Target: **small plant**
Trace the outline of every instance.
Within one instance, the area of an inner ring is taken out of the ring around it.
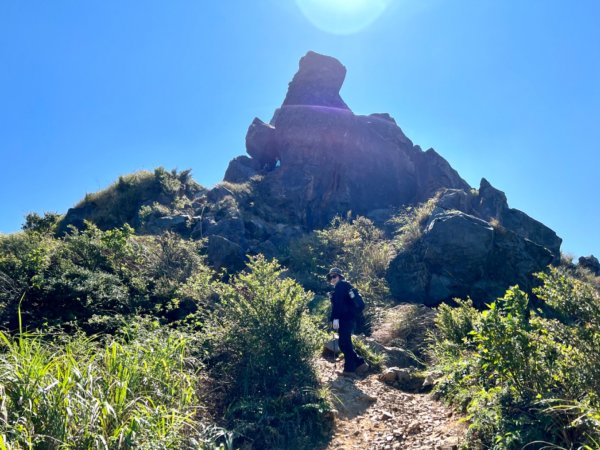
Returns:
[[[364,341],[354,336],[352,338],[353,345],[357,354],[369,365],[371,369],[377,372],[382,370],[385,363],[385,355],[377,352],[368,346]]]

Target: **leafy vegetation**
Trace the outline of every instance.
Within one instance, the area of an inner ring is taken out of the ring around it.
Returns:
[[[215,276],[205,263],[200,251],[202,243],[183,239],[175,234],[167,233],[160,236],[136,236],[128,225],[116,229],[104,231],[89,223],[84,231],[76,230],[60,239],[51,234],[31,231],[0,237],[0,302],[4,306],[0,312],[0,321],[4,326],[14,330],[18,299],[25,293],[23,313],[26,325],[36,329],[44,325],[74,328],[81,327],[88,332],[115,331],[130,315],[151,314],[167,321],[179,320],[207,303],[212,294],[208,282]]]
[[[315,231],[292,244],[287,258],[291,275],[307,288],[321,294],[325,293],[329,288],[325,281],[325,275],[331,267],[338,267],[343,269],[346,278],[360,291],[368,306],[365,311],[363,322],[358,324],[358,330],[369,332],[370,324],[374,319],[375,307],[391,303],[391,299],[388,285],[385,279],[385,274],[390,261],[395,255],[395,248],[392,242],[385,238],[384,232],[375,226],[372,221],[364,217],[342,219],[336,216],[328,228]],[[327,301],[324,295],[320,300]]]
[[[93,224],[57,239],[51,227],[39,225],[33,226],[18,234],[0,236],[0,317],[7,332],[0,337],[4,344],[0,354],[3,364],[0,391],[12,400],[3,400],[4,421],[0,430],[0,437],[5,448],[206,448],[239,440],[253,443],[261,448],[310,448],[329,429],[327,393],[318,382],[312,361],[323,340],[315,324],[318,320],[307,312],[311,295],[290,278],[285,278],[277,262],[258,257],[252,260],[247,271],[223,283],[205,263],[201,252],[202,242],[189,241],[169,232],[159,236],[137,236],[129,226],[103,231]],[[130,323],[151,323],[149,331],[131,327]],[[78,428],[86,428],[86,433],[73,437]],[[229,427],[229,433],[217,427],[216,423]],[[35,334],[19,333],[18,329],[29,329]]]
[[[528,296],[516,287],[511,288],[505,296],[490,304],[488,310],[479,313],[469,302],[460,302],[457,308],[441,305],[436,319],[437,333],[431,349],[437,368],[445,374],[437,389],[438,394],[466,412],[470,422],[468,448],[519,449],[526,445],[530,448],[596,448],[600,439],[600,419],[598,415],[600,384],[600,295],[592,286],[552,268],[545,274],[538,274],[543,283],[535,292],[543,304],[541,309],[530,310]]]
[[[368,302],[368,320],[392,303],[384,273],[397,251],[414,244],[435,204],[434,200],[397,216],[398,235],[390,239],[367,218],[335,218],[328,228],[316,231],[294,242],[284,260],[289,270],[261,256],[251,257],[246,271],[226,278],[209,268],[203,255],[203,241],[188,240],[177,234],[138,235],[131,226],[187,206],[199,189],[189,182],[189,173],[159,171],[126,177],[104,192],[87,198],[98,208],[123,202],[137,205],[105,222],[90,222],[59,237],[60,214],[28,215],[21,233],[0,236],[0,328],[8,330],[0,334],[0,449],[104,449],[269,448],[315,448],[331,431],[329,394],[316,377],[314,360],[322,345],[329,311],[324,275],[332,266],[339,266]],[[600,447],[600,299],[598,278],[564,258],[561,267],[541,274],[535,305],[517,286],[479,312],[468,299],[433,310],[410,304],[384,313],[389,326],[385,343],[413,351],[421,362],[431,361],[430,373],[443,373],[435,393],[466,413],[469,426],[468,449],[510,449],[537,448],[591,449]],[[385,361],[358,338],[356,349],[377,370]],[[250,203],[252,185],[222,185]],[[435,332],[430,336],[424,335],[435,316]],[[143,189],[156,189],[147,199]],[[432,341],[426,356],[423,346]]]
[[[318,439],[330,424],[325,418],[330,408],[325,392],[320,388],[312,361],[322,346],[323,340],[307,310],[309,295],[292,279],[282,277],[282,269],[276,261],[268,261],[259,256],[250,260],[247,270],[236,277],[229,285],[223,286],[221,300],[212,317],[209,333],[210,359],[212,381],[222,396],[219,406],[230,427],[252,442],[254,448],[309,448],[316,435]]]

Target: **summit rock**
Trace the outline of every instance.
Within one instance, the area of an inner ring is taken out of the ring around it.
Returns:
[[[225,181],[244,182],[243,175],[259,174],[263,176],[262,186],[265,193],[263,200],[278,211],[287,211],[290,220],[308,230],[326,226],[334,216],[348,212],[363,215],[384,211],[390,212],[395,208],[424,201],[442,188],[469,189],[468,185],[442,156],[432,149],[425,151],[411,142],[388,114],[355,115],[338,94],[347,70],[334,58],[310,52],[300,60],[299,70],[290,84],[286,99],[268,124],[256,117],[249,128],[246,138],[246,150],[251,159],[235,159],[227,170]]]
[[[349,109],[340,96],[339,92],[346,76],[346,68],[335,58],[310,51],[300,60],[298,71],[289,84],[288,92],[282,106],[296,106],[300,105],[305,106],[310,105],[345,109]]]

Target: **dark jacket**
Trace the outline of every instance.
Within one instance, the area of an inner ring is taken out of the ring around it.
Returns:
[[[349,292],[352,287],[350,283],[344,280],[340,280],[336,285],[331,295],[332,309],[330,319],[331,322],[335,319],[356,320],[356,313],[354,305],[349,295]]]

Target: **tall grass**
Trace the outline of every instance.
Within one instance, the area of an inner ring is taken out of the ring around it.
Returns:
[[[0,449],[159,449],[216,448],[217,430],[202,421],[196,393],[200,364],[190,353],[190,339],[176,332],[163,329],[149,331],[140,329],[132,336],[111,339],[103,343],[84,336],[54,336],[51,343],[41,334],[19,334],[16,338],[0,332],[2,351],[0,355]]]

